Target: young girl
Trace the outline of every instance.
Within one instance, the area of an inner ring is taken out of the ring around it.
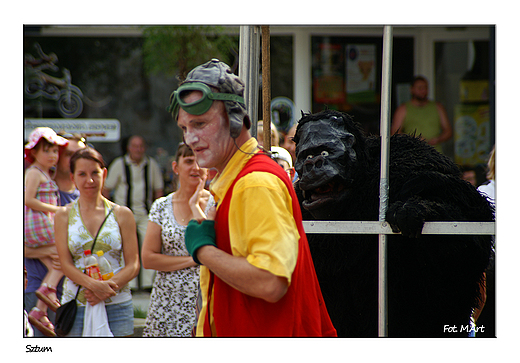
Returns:
[[[60,147],[68,145],[68,140],[59,136],[51,129],[47,127],[38,127],[30,134],[28,143],[25,147],[25,159],[32,164],[25,172],[25,202],[24,225],[24,245],[32,249],[55,244],[53,223],[54,215],[58,208],[58,186],[50,176],[58,161]],[[29,314],[29,320],[31,324],[47,336],[55,336],[54,328],[47,316],[47,306],[54,311],[60,306],[56,293],[56,287],[63,275],[61,271],[53,268],[53,263],[50,257],[39,259],[46,267],[48,271],[36,293],[39,299],[36,305]]]

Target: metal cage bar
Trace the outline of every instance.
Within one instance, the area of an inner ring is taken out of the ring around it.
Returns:
[[[390,131],[391,78],[392,64],[393,30],[392,26],[385,26],[383,32],[382,78],[380,130],[381,140],[381,159],[380,182],[380,194],[379,221],[384,222],[388,205],[389,182],[388,177],[389,173]],[[381,337],[386,337],[388,332],[387,305],[387,251],[386,234],[379,234],[378,289],[378,335]]]
[[[259,63],[260,51],[260,26],[240,26],[239,49],[239,76],[245,83],[244,97],[248,114],[252,123],[250,131],[253,137],[257,137],[258,107],[259,89],[259,71],[260,67]]]
[[[394,234],[386,221],[302,221],[306,234]],[[462,235],[495,235],[495,222],[451,222],[425,222],[422,232],[422,234],[441,235],[461,234]]]

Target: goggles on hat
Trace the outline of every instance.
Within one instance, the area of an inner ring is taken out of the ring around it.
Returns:
[[[173,114],[175,120],[178,115],[179,107],[191,115],[201,115],[207,112],[211,107],[214,100],[229,101],[234,101],[244,105],[245,103],[243,97],[234,94],[213,92],[208,85],[200,82],[192,82],[181,85],[176,91],[174,91],[170,98],[170,104],[166,111]],[[186,95],[193,91],[198,91],[202,92],[202,97],[194,102],[188,103],[183,100]]]

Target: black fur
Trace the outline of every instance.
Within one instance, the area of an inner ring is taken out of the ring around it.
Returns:
[[[493,221],[493,209],[472,185],[460,179],[460,170],[451,160],[417,137],[408,135],[392,135],[390,142],[389,197],[386,219],[394,231],[403,233],[388,236],[388,332],[390,337],[453,337],[457,334],[445,332],[444,325],[456,326],[460,336],[467,336],[467,332],[461,332],[461,327],[468,325],[472,309],[479,303],[479,289],[491,252],[491,236],[421,235],[424,221]],[[300,178],[295,184],[304,220],[379,220],[380,138],[375,136],[365,138],[361,129],[347,114],[327,109],[317,114],[304,114],[298,125],[295,137],[297,157],[295,166]],[[340,337],[375,337],[378,333],[378,235],[343,235],[309,234],[308,238],[317,274],[328,310]]]

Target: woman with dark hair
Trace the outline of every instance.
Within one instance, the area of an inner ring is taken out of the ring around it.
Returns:
[[[178,175],[179,187],[175,192],[156,200],[151,207],[146,235],[143,243],[142,254],[143,267],[158,270],[153,287],[143,336],[148,337],[171,336],[191,336],[191,331],[196,321],[196,314],[195,310],[199,277],[199,266],[194,261],[186,249],[184,241],[184,236],[187,224],[192,219],[206,219],[205,215],[212,203],[212,197],[204,188],[208,170],[199,167],[192,150],[185,144],[181,143],[176,154],[176,158],[172,163],[173,172]]]
[[[70,166],[73,180],[80,193],[79,199],[60,209],[55,216],[55,236],[62,269],[67,278],[64,283],[61,303],[64,304],[74,299],[78,288],[80,289],[77,299],[78,309],[73,327],[67,336],[82,336],[86,302],[93,306],[104,301],[110,332],[117,337],[133,335],[133,306],[131,293],[128,282],[137,275],[139,268],[138,249],[135,220],[131,211],[126,207],[117,205],[104,198],[101,193],[107,174],[107,170],[101,154],[91,147],[76,151],[71,157]],[[108,280],[99,281],[85,274],[84,251],[92,248],[96,234],[97,237],[92,255],[101,250],[116,274]]]

